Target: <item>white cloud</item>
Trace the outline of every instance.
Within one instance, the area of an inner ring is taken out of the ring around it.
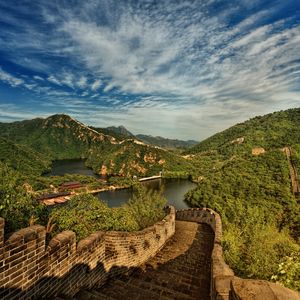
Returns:
[[[52,83],[60,86],[61,84],[61,83],[55,76],[51,75],[47,78],[48,81]]]
[[[102,90],[106,93],[110,91],[114,88],[114,83],[109,83],[111,84],[106,85],[104,89]]]
[[[81,76],[77,82],[77,86],[82,89],[86,88],[87,86],[87,78],[83,76]]]
[[[0,101],[4,103],[0,103],[0,119],[4,121],[14,121],[19,120],[30,119],[38,117],[46,117],[48,113],[42,112],[34,112],[26,111],[26,108],[22,107],[12,104],[8,101],[4,101],[2,98]]]
[[[91,88],[94,92],[95,91],[102,85],[102,81],[98,79],[96,80],[92,83]]]
[[[10,74],[5,71],[0,67],[0,80],[14,87],[22,85],[24,82],[24,80],[20,78],[14,76]]]
[[[41,77],[37,75],[33,76],[33,78],[37,80],[44,81],[44,78]]]

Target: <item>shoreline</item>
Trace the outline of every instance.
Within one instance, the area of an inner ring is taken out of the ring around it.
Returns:
[[[40,200],[40,202],[47,206],[52,206],[58,204],[66,203],[68,201],[73,197],[77,195],[84,194],[96,194],[102,192],[114,190],[127,189],[132,187],[130,186],[111,185],[109,186],[93,190],[89,190],[84,192],[81,192],[71,191],[71,194],[66,196],[61,196],[47,199],[43,200]]]
[[[38,200],[42,203],[47,206],[52,206],[58,204],[62,204],[67,202],[73,197],[80,194],[95,194],[107,191],[118,190],[124,189],[128,189],[132,187],[132,185],[108,185],[110,186],[103,187],[98,189],[85,191],[83,192],[70,191],[71,193],[70,195],[51,198],[43,200]],[[160,179],[169,179],[173,180],[180,179],[185,179],[183,178],[182,178],[160,177],[162,178]],[[196,181],[187,179],[190,181],[196,184],[200,184]],[[153,178],[155,180],[160,178]],[[143,180],[141,181],[138,182],[143,182]]]

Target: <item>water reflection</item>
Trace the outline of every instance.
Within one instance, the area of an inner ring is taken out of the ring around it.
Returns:
[[[188,180],[176,179],[158,179],[154,180],[148,181],[141,183],[150,189],[158,190],[160,187],[164,187],[164,194],[167,199],[169,204],[173,205],[175,208],[180,209],[188,208],[189,207],[184,201],[184,197],[185,193],[192,189],[196,187],[196,185]],[[66,174],[79,174],[83,175],[92,176],[99,179],[99,176],[93,173],[93,171],[85,166],[85,161],[81,159],[67,159],[65,160],[61,160],[53,161],[52,168],[51,172],[43,175],[46,176],[60,176]],[[96,194],[97,197],[106,202],[107,202],[110,207],[117,207],[122,205],[128,201],[132,197],[133,189],[122,189],[120,190],[112,190],[103,192]]]
[[[66,160],[61,160],[53,161],[51,171],[48,173],[44,174],[44,176],[61,176],[67,174],[77,174],[89,176],[94,176],[92,177],[98,178],[98,176],[94,173],[92,169],[86,167],[85,164],[85,160],[79,159],[64,159]]]
[[[176,179],[159,179],[141,183],[147,187],[147,188],[157,190],[162,186],[164,187],[164,195],[167,199],[169,204],[174,206],[176,209],[180,209],[189,208],[188,204],[184,201],[184,197],[185,193],[192,189],[196,187],[196,185],[188,180]],[[120,190],[115,190],[102,192],[95,195],[100,199],[106,202],[111,207],[117,207],[122,205],[128,201],[132,195],[133,192],[132,189],[124,189]]]

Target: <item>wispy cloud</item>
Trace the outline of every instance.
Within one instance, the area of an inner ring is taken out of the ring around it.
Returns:
[[[102,85],[102,81],[98,79],[99,80],[96,80],[92,83],[91,88],[94,92],[95,91]]]
[[[0,67],[0,80],[5,82],[10,85],[14,87],[22,85],[24,82],[24,80],[20,78],[14,76],[10,74],[5,71]]]
[[[105,110],[106,120],[111,119],[135,128],[150,128],[150,119],[160,124],[159,130],[173,136],[190,131],[193,138],[200,138],[254,115],[298,105],[300,85],[300,33],[299,16],[287,9],[288,13],[283,13],[286,6],[296,4],[294,0],[267,2],[257,0],[253,1],[174,1],[170,0],[154,1],[76,1],[72,4],[62,0],[59,4],[50,2],[46,4],[33,1],[34,8],[22,4],[17,8],[5,4],[13,13],[1,14],[0,19],[7,26],[0,33],[0,50],[5,52],[9,62],[30,70],[27,80],[0,69],[0,80],[14,87],[22,87],[44,95],[51,102],[61,107],[57,102],[63,103],[65,111],[81,107],[90,121],[92,113],[102,115],[101,111]],[[82,97],[85,104],[71,105]],[[27,17],[36,11],[33,18]]]

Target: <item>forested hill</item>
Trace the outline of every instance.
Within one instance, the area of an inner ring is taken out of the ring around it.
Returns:
[[[262,116],[258,116],[243,123],[240,123],[203,141],[186,151],[186,154],[192,154],[201,152],[214,150],[221,154],[233,154],[242,151],[250,150],[256,147],[261,147],[266,150],[288,146],[300,142],[300,108],[285,110],[284,111],[276,112]]]
[[[39,175],[44,171],[50,169],[51,162],[40,153],[25,145],[17,145],[12,142],[0,137],[0,161],[4,162],[10,167],[18,171],[21,171],[24,175],[28,174]]]
[[[300,237],[300,197],[291,190],[291,176],[289,164],[292,162],[295,171],[300,175],[300,109],[290,109],[254,118],[234,126],[203,141],[186,152],[186,157],[195,167],[194,180],[198,181],[198,186],[193,190],[187,193],[186,200],[190,205],[198,207],[209,207],[219,212],[223,222],[223,249],[226,260],[234,270],[237,275],[247,278],[257,278],[278,281],[291,288],[300,289],[300,282],[298,274],[300,273],[300,249],[299,245]],[[282,148],[288,147],[292,150],[291,162]]]
[[[114,138],[95,131],[67,115],[60,114],[62,115],[54,115],[44,119],[40,118],[10,123],[0,123],[0,136],[17,144],[26,145],[43,154],[51,159],[56,159],[75,158],[86,157],[90,148],[99,145],[109,145],[114,143]]]
[[[40,118],[12,123],[0,123],[0,135],[5,141],[10,143],[10,147],[20,150],[26,148],[25,158],[32,152],[32,169],[38,170],[45,166],[44,171],[47,170],[51,160],[79,158],[85,158],[87,166],[91,167],[95,173],[101,173],[124,176],[133,176],[131,175],[146,176],[156,174],[163,169],[169,171],[188,170],[190,165],[185,159],[174,154],[158,148],[147,145],[133,138],[120,141],[110,135],[100,132],[85,125],[67,115],[62,114],[60,115],[54,115],[44,119]],[[0,157],[11,166],[16,166],[15,160],[12,156],[15,151],[7,151],[8,145],[4,148],[0,149]],[[25,162],[30,164],[30,158]],[[16,164],[20,167],[26,164]]]

